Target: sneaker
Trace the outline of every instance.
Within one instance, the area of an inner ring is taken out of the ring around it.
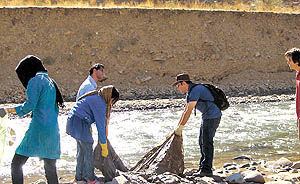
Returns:
[[[74,178],[73,184],[86,184],[86,182],[82,180],[78,181],[75,179]]]
[[[95,179],[94,181],[88,180],[88,182],[86,183],[91,184],[104,184],[104,183],[99,181]]]

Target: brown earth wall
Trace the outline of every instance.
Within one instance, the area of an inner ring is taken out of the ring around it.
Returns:
[[[100,85],[114,84],[119,89],[123,99],[178,97],[178,92],[170,86],[179,72],[188,72],[194,81],[215,83],[225,91],[229,96],[254,95],[278,93],[293,93],[295,89],[295,72],[290,71],[284,58],[284,52],[290,48],[296,46],[300,47],[300,15],[290,14],[217,11],[146,9],[93,9],[49,8],[1,8],[0,13],[0,86],[0,103],[22,102],[25,97],[25,92],[14,70],[20,60],[27,55],[31,54],[40,57],[44,62],[49,74],[58,84],[66,100],[73,100],[80,85],[86,78],[91,65],[98,62],[105,64],[105,73],[110,78]]]

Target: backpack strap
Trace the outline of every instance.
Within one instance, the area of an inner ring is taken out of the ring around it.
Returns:
[[[201,84],[202,85],[207,88],[206,86],[200,83],[198,84],[193,84],[192,82],[192,85],[190,89],[188,90],[188,94],[187,99],[189,99],[190,94],[193,88],[196,87],[196,86]],[[199,98],[197,102],[209,102],[207,101],[214,102],[209,100],[204,100],[200,98]],[[196,115],[196,108],[195,106],[194,111],[195,117]],[[210,93],[211,93],[209,89],[208,89]]]
[[[192,82],[192,85],[190,89],[188,90],[187,99],[189,99],[191,91],[192,91],[192,89],[198,85],[200,84],[193,84]],[[194,114],[196,117],[196,107],[194,107]],[[205,101],[199,98],[197,102],[200,101]]]

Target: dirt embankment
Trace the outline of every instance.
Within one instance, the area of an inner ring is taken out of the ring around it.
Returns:
[[[295,88],[295,73],[290,71],[282,54],[291,47],[300,46],[300,15],[291,14],[202,11],[147,9],[91,9],[37,8],[2,8],[0,12],[0,81],[1,85],[0,96],[0,103],[22,102],[25,96],[25,92],[14,71],[20,59],[31,53],[43,59],[51,77],[56,80],[66,100],[73,100],[80,85],[87,76],[91,65],[98,62],[105,65],[106,75],[110,78],[101,85],[113,84],[121,91],[122,99],[155,98],[160,97],[174,97],[180,95],[170,85],[174,80],[177,73],[188,72],[194,81],[203,82],[213,82],[223,89],[229,96],[234,96],[293,92]]]

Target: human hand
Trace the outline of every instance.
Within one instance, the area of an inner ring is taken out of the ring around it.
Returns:
[[[176,128],[174,133],[179,136],[182,136],[182,130],[184,126],[182,125],[178,125],[178,127]]]
[[[6,108],[0,108],[0,117],[3,118],[7,113],[5,109]]]
[[[102,156],[106,158],[108,155],[108,150],[107,143],[103,144],[100,144],[102,152],[102,154],[101,152]]]

